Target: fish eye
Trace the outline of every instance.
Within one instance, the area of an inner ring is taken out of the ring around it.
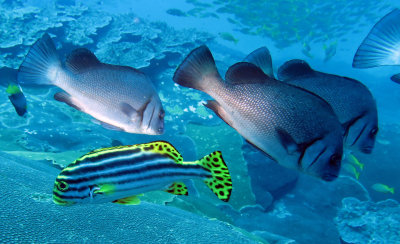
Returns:
[[[378,131],[378,128],[376,127],[374,128],[370,131],[370,135],[372,136],[376,136]]]
[[[64,191],[68,190],[69,186],[68,183],[65,182],[65,181],[61,181],[57,183],[57,189],[63,192],[66,192]]]
[[[341,161],[341,157],[339,155],[335,154],[331,156],[329,163],[333,166],[339,166]]]
[[[163,119],[161,118],[164,118],[165,114],[165,111],[164,110],[160,110],[159,117],[159,118]]]

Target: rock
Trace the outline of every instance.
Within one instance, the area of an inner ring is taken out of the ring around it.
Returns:
[[[400,242],[400,206],[397,201],[390,199],[376,203],[371,201],[361,201],[355,198],[350,197],[342,200],[343,206],[341,207],[335,220],[342,241],[346,243],[396,243]]]

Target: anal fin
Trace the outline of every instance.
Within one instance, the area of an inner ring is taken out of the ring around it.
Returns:
[[[172,194],[177,195],[188,195],[188,190],[186,186],[183,182],[174,182],[173,184],[168,187],[165,191]]]

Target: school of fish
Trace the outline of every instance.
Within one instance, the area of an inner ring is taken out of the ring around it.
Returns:
[[[297,59],[287,61],[274,73],[270,51],[265,47],[258,48],[240,62],[233,64],[222,79],[217,69],[213,55],[207,46],[203,45],[191,51],[176,69],[172,79],[176,84],[204,92],[214,99],[203,104],[235,130],[249,143],[282,166],[315,176],[325,181],[332,181],[338,177],[342,168],[358,179],[364,166],[351,152],[356,151],[369,154],[373,151],[378,130],[378,119],[376,102],[368,88],[359,81],[336,74],[330,74],[314,70],[307,62]],[[60,59],[54,44],[48,34],[44,34],[30,49],[18,71],[2,69],[0,73],[6,80],[7,93],[19,116],[23,116],[27,111],[26,100],[20,85],[50,85],[59,87],[62,91],[54,94],[54,99],[92,116],[97,123],[108,129],[140,134],[158,135],[164,133],[164,109],[155,87],[149,77],[141,71],[131,67],[101,63],[90,50],[79,48],[72,51],[63,63]],[[97,149],[82,156],[63,169],[57,177],[53,189],[53,203],[65,206],[83,203],[96,203],[111,202],[123,204],[139,204],[141,194],[150,191],[161,190],[178,195],[188,195],[187,180],[201,179],[221,201],[229,201],[233,187],[230,173],[220,151],[213,152],[196,161],[186,162],[176,148],[166,141],[156,141],[148,143],[117,146]],[[380,20],[372,29],[358,49],[353,61],[353,68],[368,68],[383,65],[400,65],[400,10],[395,9]],[[376,191],[394,194],[394,188],[378,183],[370,187]],[[400,84],[400,73],[390,78]],[[236,40],[222,32],[224,39]],[[349,161],[342,166],[343,154]],[[170,10],[172,15],[182,14],[174,10]]]

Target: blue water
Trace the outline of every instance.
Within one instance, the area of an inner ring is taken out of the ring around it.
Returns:
[[[200,181],[194,183],[200,195],[173,197],[161,193],[145,194],[142,206],[147,214],[161,208],[158,216],[163,224],[157,227],[158,219],[149,217],[151,221],[131,227],[132,235],[142,233],[136,241],[140,243],[185,243],[212,242],[212,235],[196,238],[196,233],[210,231],[214,219],[224,222],[217,225],[223,231],[230,231],[232,226],[243,229],[246,236],[235,230],[231,238],[224,238],[213,232],[219,242],[239,242],[283,241],[281,243],[341,243],[393,243],[400,242],[399,227],[387,230],[384,225],[399,226],[398,206],[400,183],[399,149],[400,139],[400,86],[390,80],[390,76],[399,72],[399,66],[385,66],[368,69],[352,69],[353,57],[358,47],[377,21],[400,4],[396,1],[321,1],[317,0],[259,1],[198,1],[194,0],[120,1],[44,1],[31,0],[27,1],[0,1],[0,39],[0,67],[18,69],[31,45],[45,33],[50,34],[62,59],[75,48],[84,47],[89,49],[104,63],[129,66],[140,69],[148,75],[154,83],[166,111],[164,134],[159,136],[139,135],[105,129],[92,121],[92,117],[52,99],[58,88],[46,86],[22,86],[28,105],[25,117],[18,116],[8,98],[6,87],[10,81],[0,76],[0,150],[13,156],[0,155],[6,167],[0,170],[0,183],[5,187],[0,192],[3,196],[21,196],[40,205],[37,210],[46,211],[46,206],[51,206],[47,215],[51,224],[51,215],[79,219],[79,227],[85,226],[91,234],[85,239],[72,237],[84,234],[78,227],[72,227],[67,240],[64,234],[49,240],[50,233],[30,239],[31,232],[46,230],[35,225],[35,205],[29,207],[29,222],[19,221],[18,212],[28,211],[22,203],[13,208],[8,207],[17,197],[4,197],[0,199],[4,205],[0,209],[0,242],[57,242],[80,243],[121,242],[117,235],[104,233],[104,239],[97,239],[93,232],[102,228],[94,228],[81,216],[86,206],[66,210],[52,203],[51,196],[54,178],[60,170],[81,155],[96,148],[143,143],[158,140],[168,141],[175,146],[187,161],[193,161],[215,150],[221,150],[231,172],[234,187],[229,204],[222,204]],[[212,52],[221,76],[233,64],[240,61],[249,53],[262,46],[268,47],[272,56],[274,72],[289,59],[303,59],[318,71],[349,77],[359,80],[369,88],[377,103],[379,122],[379,131],[373,154],[354,153],[363,166],[358,179],[352,173],[342,170],[340,179],[329,183],[281,167],[270,161],[261,153],[249,148],[239,134],[201,104],[211,98],[202,92],[181,87],[172,81],[173,72],[190,51],[205,43]],[[164,222],[184,221],[175,217],[184,211],[186,218],[195,218],[182,227],[189,235],[175,234],[174,228]],[[101,213],[100,227],[111,228],[118,217],[115,212],[109,215],[106,211]],[[29,181],[36,172],[23,168],[30,165],[39,165],[40,179],[47,183],[35,188],[35,182]],[[376,183],[381,183],[394,188],[394,194],[375,191],[371,186]],[[128,211],[117,208],[134,208],[139,206],[111,206],[103,204],[108,211],[116,211],[122,215]],[[25,223],[27,232],[8,233],[20,223]],[[251,168],[252,162],[266,161],[262,168]],[[195,225],[197,216],[205,216],[199,229]],[[168,208],[181,211],[172,216],[168,215]],[[144,237],[155,233],[163,233],[151,240]],[[327,56],[326,50],[330,46],[334,55]],[[10,176],[15,163],[16,178]],[[128,220],[137,221],[142,219],[129,216]],[[12,224],[8,224],[7,218],[13,218]],[[383,224],[373,226],[376,221]]]

